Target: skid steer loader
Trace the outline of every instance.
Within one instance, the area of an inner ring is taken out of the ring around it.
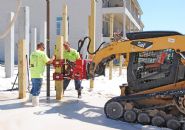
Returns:
[[[185,36],[177,32],[169,31],[151,31],[147,32],[143,32],[127,33],[127,40],[121,41],[113,42],[103,47],[97,51],[92,60],[91,66],[89,67],[92,77],[100,76],[105,74],[105,68],[107,63],[120,55],[124,55],[126,61],[127,69],[127,84],[120,85],[121,92],[121,96],[114,97],[107,102],[104,107],[104,111],[107,117],[112,119],[121,120],[132,123],[137,122],[143,124],[150,124],[156,126],[163,127],[167,127],[176,130],[185,130]]]

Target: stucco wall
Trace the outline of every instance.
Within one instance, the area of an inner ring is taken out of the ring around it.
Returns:
[[[68,6],[69,24],[69,40],[74,48],[77,48],[77,44],[79,39],[84,37],[88,35],[88,17],[90,14],[90,0],[50,0],[50,14],[51,12],[50,21],[50,32],[51,38],[50,42],[51,46],[51,54],[53,53],[53,49],[56,39],[56,17],[62,15],[62,8],[65,2]],[[46,20],[46,1],[44,0],[21,0],[23,1],[22,6],[26,6],[30,7],[30,29],[36,27],[38,32],[37,36],[38,36],[37,40],[40,41],[41,37],[41,26]],[[0,4],[0,18],[8,18],[8,13],[12,11],[15,11],[16,4],[16,0],[3,0],[2,4]],[[101,33],[102,29],[101,14],[101,9],[102,5],[101,1],[99,1],[97,7],[97,11],[96,32],[96,43],[99,44],[101,43]],[[4,46],[4,40],[0,40],[0,60],[3,60],[4,54],[3,50]],[[17,24],[18,20],[16,21],[15,30],[15,44],[17,44],[18,40],[18,28]],[[4,28],[7,24],[4,20],[0,19],[0,34]],[[15,56],[17,62],[17,45],[15,45]],[[87,49],[84,49],[84,54],[86,50]]]

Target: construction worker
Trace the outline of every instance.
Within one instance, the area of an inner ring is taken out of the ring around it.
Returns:
[[[30,58],[30,65],[31,77],[32,87],[31,91],[32,101],[33,106],[38,106],[39,104],[39,96],[42,84],[43,78],[43,72],[44,74],[46,64],[51,64],[53,62],[54,58],[54,57],[51,59],[49,59],[45,52],[44,53],[45,47],[43,43],[39,43],[38,45],[37,43],[37,49],[33,52],[31,53]]]
[[[64,48],[64,52],[63,54],[64,58],[63,56],[64,59],[69,61],[70,62],[74,62],[79,59],[80,59],[80,55],[79,54],[75,49],[71,48],[69,42],[66,42],[63,44]],[[74,81],[75,85],[75,89],[76,89],[78,94],[78,98],[81,98],[81,91],[83,88],[81,85],[81,80],[77,80],[75,79]],[[71,79],[69,78],[65,79],[64,80],[64,91],[65,91],[70,82]]]

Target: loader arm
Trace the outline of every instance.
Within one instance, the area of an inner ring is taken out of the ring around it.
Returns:
[[[94,55],[93,60],[94,65],[91,68],[91,73],[92,73],[100,75],[104,74],[101,69],[105,68],[105,64],[106,64],[111,60],[123,54],[125,54],[126,58],[126,65],[128,65],[129,61],[129,54],[135,52],[142,52],[151,51],[168,49],[172,49],[179,53],[180,52],[184,52],[185,50],[185,36],[181,35],[169,35],[171,36],[166,36],[150,38],[140,39],[128,40],[120,42],[113,42],[101,49]],[[168,35],[167,33],[166,35]],[[101,71],[102,73],[100,73]]]

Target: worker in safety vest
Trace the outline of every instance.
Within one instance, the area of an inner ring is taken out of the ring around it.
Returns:
[[[69,61],[70,62],[74,62],[79,59],[80,59],[80,55],[79,54],[75,49],[71,48],[69,42],[66,42],[63,44],[64,48],[63,57],[64,59]],[[75,79],[74,81],[75,85],[75,89],[76,89],[78,94],[78,98],[81,98],[81,91],[83,88],[81,85],[81,80]],[[69,78],[65,78],[64,81],[64,91],[65,91],[70,82],[71,79]]]
[[[31,53],[30,58],[30,65],[31,77],[32,87],[31,91],[32,101],[33,106],[38,106],[39,104],[39,96],[42,84],[43,78],[43,76],[45,69],[46,64],[51,64],[53,61],[55,57],[53,55],[53,58],[48,58],[48,57],[44,51],[45,49],[45,47],[43,43],[39,43],[38,45],[37,43],[37,49]]]

